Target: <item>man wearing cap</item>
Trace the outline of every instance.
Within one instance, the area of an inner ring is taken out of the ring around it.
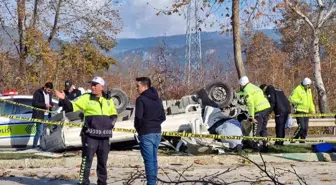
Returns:
[[[289,98],[290,103],[294,105],[295,113],[298,114],[302,114],[315,113],[315,107],[314,105],[312,93],[310,87],[312,82],[309,78],[305,78],[301,83],[301,84],[296,87],[292,92]],[[308,116],[306,117],[297,117],[296,120],[297,118],[298,127],[294,134],[293,138],[296,139],[303,139],[307,138],[309,117]],[[303,143],[305,142],[301,142],[299,143]]]
[[[79,183],[82,185],[86,185],[90,184],[89,176],[93,158],[96,153],[97,157],[97,174],[98,178],[97,185],[107,185],[107,170],[106,168],[109,151],[110,151],[109,140],[112,136],[112,130],[117,119],[117,112],[113,100],[107,96],[107,94],[103,91],[105,82],[101,77],[95,77],[88,83],[91,83],[91,87],[92,93],[88,93],[81,96],[71,102],[66,97],[64,92],[55,91],[55,95],[60,99],[64,99],[64,106],[69,110],[74,111],[82,110],[84,113],[84,124],[81,133],[83,146],[82,153],[82,160]]]
[[[245,98],[245,100],[248,110],[249,115],[252,117],[254,123],[256,123],[257,125],[254,124],[253,131],[253,135],[256,136],[267,137],[267,124],[269,117],[270,108],[270,104],[267,99],[264,95],[262,90],[257,86],[249,82],[248,76],[244,76],[240,78],[239,82],[241,89],[242,92]],[[268,147],[268,142],[264,141],[263,142],[263,146],[266,151]],[[259,145],[257,142],[257,146]]]
[[[285,136],[285,126],[290,113],[290,104],[287,97],[286,96],[282,90],[271,85],[262,84],[260,87],[263,91],[268,100],[269,100],[271,107],[270,111],[274,111],[275,116],[275,120],[276,126],[275,125],[276,133],[276,137],[279,138],[284,138]],[[277,141],[276,140],[275,145],[283,145],[284,141]]]
[[[75,89],[74,85],[73,85],[71,80],[67,80],[66,82],[65,80],[65,89],[63,90],[67,98],[67,99],[71,101],[82,95],[81,91],[77,89]],[[65,109],[64,104],[64,100],[61,100],[60,98],[58,105],[62,107],[65,112],[70,112],[70,111]]]
[[[44,109],[47,111],[51,111],[54,106],[52,100],[52,93],[53,85],[51,82],[47,82],[44,86],[44,87],[37,89],[33,95],[32,106],[40,109]],[[38,141],[42,134],[44,125],[43,123],[36,123],[36,131],[33,142],[33,148],[37,148]],[[45,112],[38,110],[33,109],[32,116],[32,118],[40,119],[45,120],[49,119],[51,117],[51,113]]]

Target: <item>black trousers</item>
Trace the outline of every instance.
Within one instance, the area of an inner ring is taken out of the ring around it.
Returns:
[[[255,118],[258,122],[258,123],[253,125],[253,136],[256,136],[267,137],[267,123],[269,119],[269,116],[270,110],[268,109],[261,111],[255,113]]]
[[[98,178],[97,185],[107,185],[107,163],[109,151],[110,151],[109,138],[96,138],[83,135],[82,138],[83,147],[82,152],[82,163],[81,165],[79,183],[83,185],[89,185],[90,183],[89,177],[90,175],[90,171],[94,155],[96,154],[97,156],[97,174]]]
[[[276,137],[279,138],[285,138],[285,127],[289,114],[288,112],[283,112],[285,113],[280,113],[275,115],[275,121]],[[275,144],[281,144],[281,145],[285,142],[281,141],[276,141]]]
[[[309,117],[298,117],[296,118],[298,126],[298,127],[295,132],[293,138],[296,139],[306,139],[308,133],[308,129]],[[298,114],[306,114],[308,113],[300,112],[295,113]]]

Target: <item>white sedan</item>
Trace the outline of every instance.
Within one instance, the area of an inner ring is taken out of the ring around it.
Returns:
[[[4,147],[9,148],[7,147],[16,148],[25,147],[29,147],[33,145],[33,138],[36,132],[35,122],[23,121],[14,119],[10,119],[6,117],[0,117],[0,147]],[[22,106],[16,105],[6,102],[1,101],[2,100],[9,100],[18,103],[24,104],[29,106],[33,105],[32,104],[33,95],[14,95],[4,96],[4,94],[0,96],[0,114],[13,115],[30,118],[32,117],[32,109]],[[58,101],[54,99],[52,101],[56,106],[55,110],[59,110],[61,108],[57,106]]]

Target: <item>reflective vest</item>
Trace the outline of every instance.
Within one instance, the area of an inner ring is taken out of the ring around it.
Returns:
[[[74,112],[81,110],[84,112],[84,123],[83,132],[89,136],[100,137],[112,137],[112,130],[116,121],[116,117],[117,113],[114,103],[112,99],[107,99],[104,97],[97,98],[94,94],[84,94],[76,99],[76,100],[72,102],[72,107]]]
[[[312,94],[311,89],[309,89],[305,90],[304,86],[300,84],[300,85],[295,88],[292,92],[289,98],[289,101],[293,104],[296,111],[300,112],[309,113],[309,112],[314,113],[315,111],[315,106],[314,106]]]
[[[264,95],[263,91],[258,87],[253,84],[249,83],[243,88],[244,95],[247,106],[249,115],[253,118],[254,118],[255,114],[256,113],[267,109],[271,107],[269,102],[267,98]]]

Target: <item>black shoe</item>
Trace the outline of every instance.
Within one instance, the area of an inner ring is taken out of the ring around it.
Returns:
[[[239,144],[239,145],[236,146],[236,150],[238,154],[241,154],[243,150],[243,146]]]
[[[260,152],[262,147],[261,148],[262,145],[258,142],[254,142],[253,145],[253,151],[256,152]]]
[[[299,143],[305,143],[305,141],[299,141]]]
[[[261,151],[267,153],[269,150],[269,145],[270,144],[266,143],[264,144],[263,145]]]
[[[277,141],[273,144],[276,146],[284,146],[284,142],[280,141]]]

